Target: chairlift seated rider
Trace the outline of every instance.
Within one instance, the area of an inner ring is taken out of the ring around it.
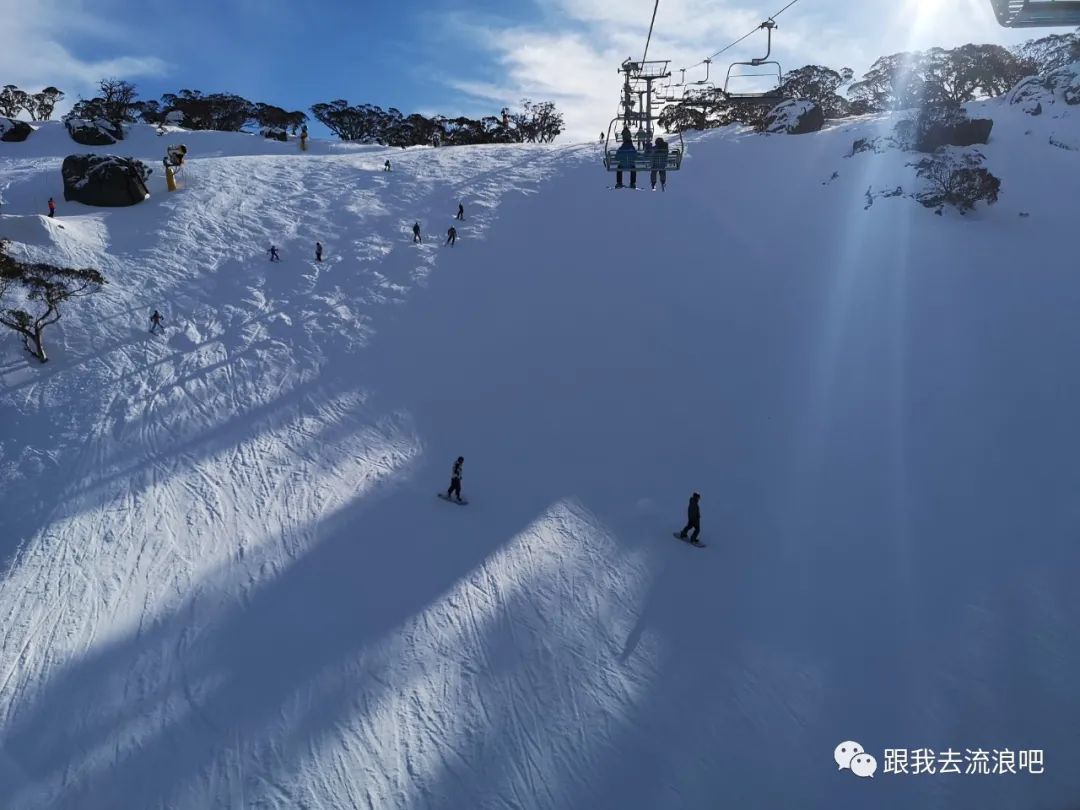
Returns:
[[[635,165],[637,154],[629,128],[624,128],[622,132],[622,143],[616,151],[616,158],[618,169],[616,173],[616,188],[623,188],[623,169],[630,169],[630,188],[636,189],[636,173]]]

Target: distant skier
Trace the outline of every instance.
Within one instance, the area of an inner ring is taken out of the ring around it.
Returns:
[[[268,252],[271,261],[280,261],[280,257],[277,249],[275,245],[271,245],[271,246]]]
[[[459,203],[458,210],[456,216],[456,220],[464,220],[464,213],[463,204]]]
[[[386,172],[390,172],[391,170],[391,162],[387,159],[384,164],[384,166],[383,170]]]
[[[448,230],[448,235],[447,242],[450,246],[454,246],[456,239],[457,233],[455,227],[451,226]]]
[[[605,133],[603,132],[601,132],[599,138],[600,141],[604,141],[605,139]]]
[[[316,260],[322,263],[323,259],[323,247],[320,242],[316,242],[315,250]]]
[[[451,482],[446,495],[448,501],[452,495],[460,502],[462,500],[461,495],[461,488],[463,457],[459,456],[453,465]]]
[[[687,525],[683,528],[679,534],[680,539],[687,539],[687,532],[693,529],[693,532],[689,539],[693,543],[697,543],[698,538],[700,531],[700,510],[699,506],[700,494],[694,491],[689,501],[688,508],[688,520]]]
[[[151,324],[149,332],[153,333],[160,328],[163,332],[163,316],[155,309],[150,318]]]
[[[421,229],[418,222],[415,222],[412,230],[414,239],[414,243],[418,242],[422,243]]]
[[[55,217],[56,204],[54,198],[50,197],[48,203],[49,217]]]

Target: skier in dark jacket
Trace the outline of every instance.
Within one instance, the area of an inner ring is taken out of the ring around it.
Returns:
[[[323,260],[323,246],[317,240],[315,248],[316,257],[317,261],[322,262]]]
[[[662,137],[656,137],[655,146],[652,152],[652,170],[650,176],[652,190],[655,190],[658,174],[661,185],[661,191],[666,190],[666,182],[667,172],[666,170],[669,147]]]
[[[278,253],[278,250],[275,245],[271,245],[271,246],[268,252],[269,253],[270,261],[280,261],[280,257]]]
[[[630,188],[636,189],[636,176],[635,163],[637,156],[637,150],[633,143],[630,130],[627,128],[622,131],[622,143],[616,151],[616,158],[618,169],[616,173],[616,183],[615,188],[623,188],[623,169],[630,169]]]
[[[456,219],[460,220],[464,220],[464,213],[463,204],[459,203]]]
[[[151,324],[150,333],[154,333],[159,328],[163,331],[162,320],[163,322],[163,316],[155,309],[150,318]]]
[[[54,217],[55,215],[56,206],[54,198],[50,197],[48,203],[49,217]]]
[[[461,488],[463,457],[459,456],[453,465],[451,482],[446,495],[447,499],[454,495],[459,502],[462,500],[461,495]]]
[[[422,243],[421,229],[418,222],[415,222],[412,230],[414,238],[414,243],[418,242]]]
[[[696,543],[700,532],[700,510],[699,506],[700,494],[694,491],[689,501],[688,508],[688,523],[682,530],[679,535],[679,539],[687,539],[687,532],[693,528],[693,533],[689,539],[691,543]]]
[[[391,171],[391,162],[387,159],[384,164],[384,166],[383,171],[387,172]]]
[[[451,226],[448,230],[448,235],[447,244],[453,246],[456,241],[457,232],[455,227]]]

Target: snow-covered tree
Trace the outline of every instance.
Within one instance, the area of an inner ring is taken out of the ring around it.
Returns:
[[[89,295],[99,291],[106,281],[98,270],[90,268],[75,269],[59,267],[45,263],[24,263],[7,254],[7,241],[0,240],[0,323],[22,335],[25,348],[42,363],[48,360],[43,343],[43,333],[46,327],[58,321],[61,316],[60,306],[71,298]]]

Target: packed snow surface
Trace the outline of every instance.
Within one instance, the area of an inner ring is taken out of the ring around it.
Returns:
[[[51,360],[38,366],[9,331],[0,338],[0,805],[7,810],[451,808],[1068,808],[1080,793],[1080,589],[1080,384],[1074,359],[1080,340],[1080,122],[1066,113],[1035,117],[998,102],[979,111],[996,119],[985,165],[1003,180],[1001,202],[966,217],[864,192],[915,186],[908,154],[850,153],[853,139],[885,133],[892,118],[833,123],[816,135],[762,137],[726,129],[695,138],[664,192],[609,190],[597,144],[388,150],[312,141],[310,151],[255,136],[138,129],[113,147],[83,148],[50,123],[19,144],[0,143],[0,233],[17,257],[101,268],[110,282],[102,294],[70,305],[45,337]],[[67,153],[129,154],[154,166],[149,200],[128,209],[94,209],[63,201],[59,165]],[[1044,751],[1044,774],[885,774],[885,749]],[[836,767],[834,747],[855,740],[879,761],[873,779]],[[701,492],[703,550],[674,540],[692,491]],[[160,160],[169,143],[189,147],[179,192],[166,193]],[[463,454],[465,508],[436,499]],[[165,334],[147,334],[153,309],[165,315]]]

